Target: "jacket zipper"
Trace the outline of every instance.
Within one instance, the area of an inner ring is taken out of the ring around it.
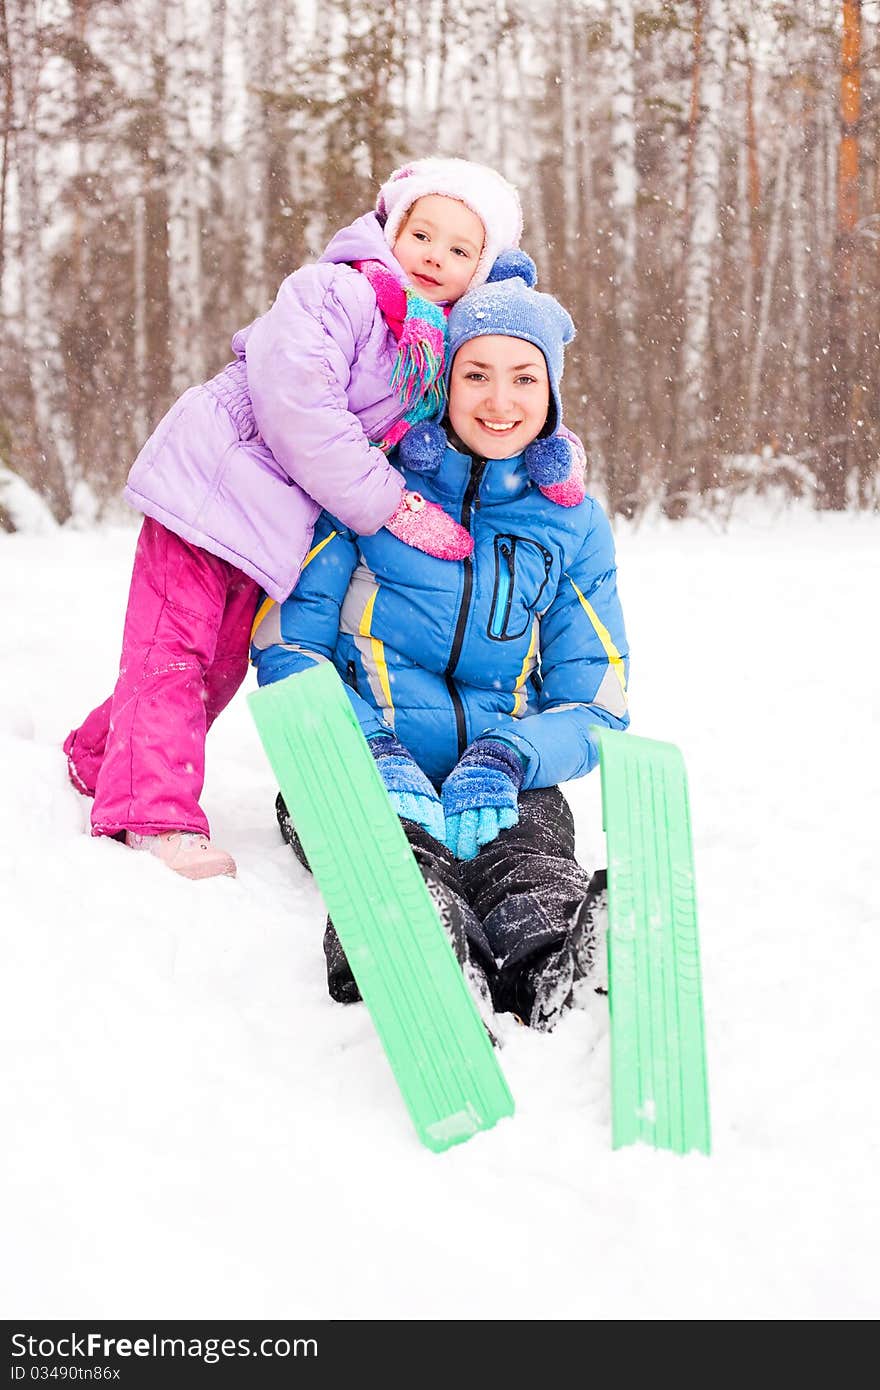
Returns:
[[[499,537],[496,542],[498,550],[506,565],[503,571],[498,566],[497,579],[497,588],[489,630],[490,636],[500,640],[505,633],[511,609],[514,586],[515,566],[514,555],[516,542],[508,537]]]
[[[452,677],[460,656],[464,638],[473,587],[473,567],[472,556],[464,558],[464,578],[462,596],[445,677],[455,716],[458,745],[458,757],[462,756],[467,746],[467,734],[464,707]],[[461,525],[471,532],[473,512],[479,505],[478,491],[486,464],[486,459],[473,457],[471,475],[463,499],[461,513]]]

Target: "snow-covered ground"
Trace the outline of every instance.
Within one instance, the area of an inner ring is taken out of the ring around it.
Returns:
[[[875,1318],[880,1312],[875,1256],[880,1240],[877,1003],[880,974],[880,650],[880,517],[789,515],[742,518],[724,533],[699,523],[618,528],[620,579],[631,643],[633,731],[679,743],[688,763],[695,836],[714,1148],[711,1158],[610,1147],[607,1009],[597,995],[547,1037],[504,1023],[501,1061],[517,1103],[516,1117],[439,1156],[420,1147],[364,1007],[340,1008],[325,995],[319,894],[280,841],[273,813],[275,785],[241,695],[211,733],[205,803],[216,838],[236,855],[239,879],[190,884],[148,859],[86,834],[88,805],[67,785],[61,738],[112,687],[135,530],[0,537],[0,605],[5,678],[0,692],[3,1124],[3,1305],[6,1317],[710,1319]],[[598,774],[570,786],[584,863],[603,862]]]

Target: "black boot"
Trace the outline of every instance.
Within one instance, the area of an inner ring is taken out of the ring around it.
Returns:
[[[592,874],[586,895],[579,906],[572,925],[571,939],[575,968],[575,980],[584,979],[593,973],[596,977],[595,989],[597,993],[608,994],[604,971],[596,954],[607,923],[607,870],[599,869]]]
[[[515,981],[512,1010],[522,1021],[538,1031],[549,1032],[555,1028],[563,1012],[572,1005],[575,983],[595,973],[597,949],[607,907],[607,870],[601,869],[593,873],[585,896],[577,908],[566,940],[525,961]],[[607,988],[598,981],[595,987],[598,993],[607,994]]]
[[[537,1031],[550,1032],[556,1027],[565,1009],[571,1005],[575,975],[574,955],[570,942],[566,941],[560,946],[525,964],[515,982],[513,1011],[521,1021]]]
[[[323,947],[326,961],[328,992],[335,1001],[344,1004],[358,1003],[362,997],[334,926],[328,918],[323,939]]]
[[[494,968],[494,962],[476,917],[463,899],[430,871],[421,863],[423,877],[445,932],[463,972],[487,1032],[494,1046],[500,1045],[493,1028],[494,1006],[487,966]]]
[[[310,872],[310,866],[294,826],[292,819],[281,792],[277,794],[275,805],[276,815],[283,840],[291,847],[299,862]]]
[[[466,910],[465,906],[455,894],[451,893],[443,882],[421,864],[422,876],[438,914],[445,933],[450,942],[459,964],[464,964],[468,957]]]

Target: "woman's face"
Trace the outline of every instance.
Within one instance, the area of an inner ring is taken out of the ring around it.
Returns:
[[[539,434],[546,422],[550,399],[549,379],[545,359],[540,349],[521,339],[503,336],[487,335],[468,340],[457,352],[450,377],[449,418],[455,434],[468,450],[488,459],[505,459],[522,452]]]

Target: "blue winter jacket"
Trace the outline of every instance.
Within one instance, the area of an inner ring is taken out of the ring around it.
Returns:
[[[323,660],[332,660],[345,684],[366,737],[392,730],[438,786],[476,736],[494,733],[513,743],[527,761],[523,788],[549,786],[588,773],[598,760],[592,725],[627,728],[628,647],[617,589],[614,544],[603,508],[589,496],[577,507],[564,508],[545,498],[529,480],[522,457],[488,462],[448,447],[436,476],[403,471],[407,486],[440,505],[474,535],[472,557],[458,564],[431,557],[400,542],[387,529],[359,538],[326,513],[320,516],[297,588],[281,605],[266,599],[256,618],[251,651],[260,686],[284,678]]]

